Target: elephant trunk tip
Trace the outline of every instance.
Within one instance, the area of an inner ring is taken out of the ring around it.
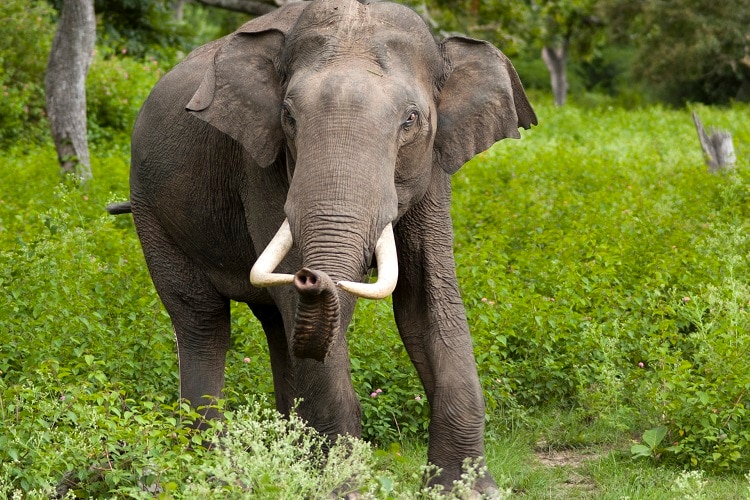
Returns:
[[[332,290],[334,287],[333,283],[329,277],[324,273],[319,271],[314,271],[307,268],[303,268],[294,274],[293,284],[298,293],[304,295],[318,295],[326,290]]]

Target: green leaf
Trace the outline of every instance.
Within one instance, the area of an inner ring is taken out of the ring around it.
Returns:
[[[651,456],[651,448],[645,445],[640,444],[636,444],[631,447],[631,455],[634,457],[647,457]]]
[[[668,429],[664,426],[660,426],[655,428],[645,431],[643,435],[643,441],[647,443],[652,449],[657,447],[665,437]]]
[[[381,492],[387,495],[393,491],[394,483],[393,479],[389,477],[385,476],[378,476],[377,479],[380,485]]]

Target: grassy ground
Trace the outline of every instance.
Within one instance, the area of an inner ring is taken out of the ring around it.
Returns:
[[[750,117],[747,106],[697,108],[705,124],[730,130],[734,136],[738,162],[734,175],[707,174],[688,110],[649,109],[623,110],[592,99],[559,110],[539,95],[534,98],[541,123],[520,141],[504,141],[471,162],[454,177],[455,256],[487,402],[487,464],[502,486],[522,498],[748,498],[750,462],[750,366],[748,260]],[[251,481],[255,498],[299,497],[296,481],[271,474],[292,468],[270,453],[252,456],[268,472],[240,480],[227,474],[252,465],[239,453],[221,461],[218,452],[189,451],[189,444],[206,440],[186,427],[191,412],[177,404],[177,363],[169,322],[153,291],[130,219],[106,217],[102,209],[109,200],[127,198],[127,138],[97,140],[93,150],[95,180],[83,190],[60,186],[52,146],[19,146],[0,153],[0,402],[0,494],[40,498],[60,483],[79,496],[190,498],[191,492],[235,499]],[[366,472],[350,463],[376,497],[413,498],[419,493],[429,409],[416,376],[399,341],[388,303],[360,301],[350,332],[354,383],[363,404],[364,435],[378,446],[359,455]],[[269,366],[260,328],[244,307],[233,307],[233,347],[227,365],[227,406],[233,413],[270,392]],[[247,444],[224,444],[223,449],[241,452]],[[632,445],[646,447],[641,457],[633,457]],[[651,444],[643,435],[665,433]],[[305,462],[292,455],[287,464]]]

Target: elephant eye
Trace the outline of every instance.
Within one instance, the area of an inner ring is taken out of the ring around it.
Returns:
[[[289,122],[289,121],[293,122],[295,120],[294,119],[288,106],[286,105],[282,105],[282,116],[284,120]]]
[[[286,104],[283,104],[281,112],[283,125],[287,126],[291,132],[295,132],[294,131],[296,127],[296,122],[289,108]]]
[[[419,116],[418,112],[414,110],[415,111],[411,111],[407,117],[406,121],[403,123],[403,127],[405,130],[411,128],[418,120]]]

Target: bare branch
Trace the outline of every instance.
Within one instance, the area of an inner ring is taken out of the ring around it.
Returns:
[[[272,11],[278,7],[287,3],[299,0],[192,0],[198,3],[209,6],[221,8],[237,12],[241,12],[255,16],[266,14]]]

